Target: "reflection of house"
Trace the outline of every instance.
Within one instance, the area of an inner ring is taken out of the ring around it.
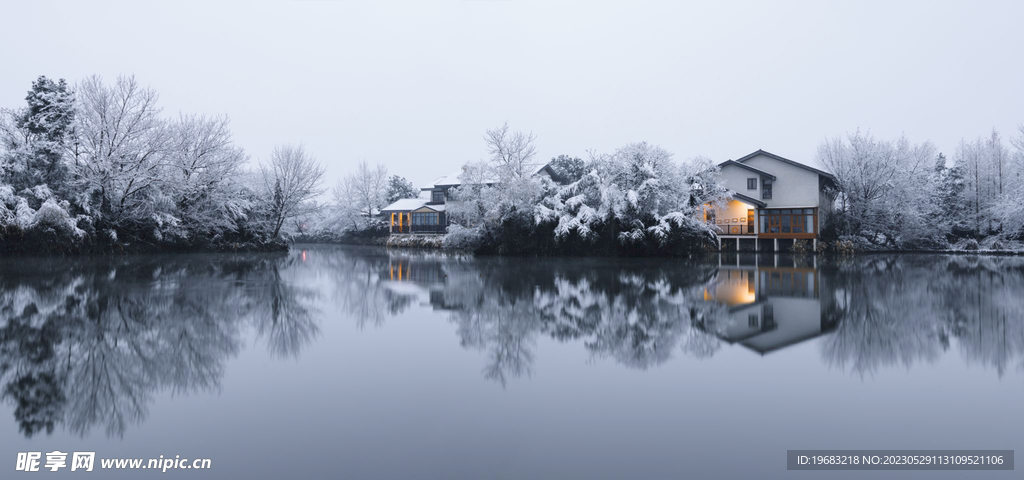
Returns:
[[[721,268],[717,278],[705,290],[704,299],[726,305],[729,320],[717,330],[718,336],[729,343],[738,343],[759,353],[764,354],[832,331],[837,323],[826,311],[827,296],[823,300],[819,294],[821,278],[815,268],[787,267],[742,267],[730,266]]]
[[[385,270],[378,273],[385,289],[396,295],[413,298],[424,305],[433,304],[436,298],[443,295],[447,276],[443,266],[443,262],[436,258],[411,256],[390,256]]]
[[[742,239],[753,249],[769,248],[778,251],[781,242],[787,244],[799,239],[810,240],[815,248],[820,230],[832,209],[836,180],[831,174],[762,150],[759,150],[736,160],[729,160],[720,164],[722,183],[733,193],[733,197],[724,208],[716,209],[710,215],[720,231],[719,238],[720,246],[740,248]]]
[[[448,224],[446,209],[452,190],[462,185],[458,175],[448,175],[436,179],[432,185],[422,188],[421,197],[408,199],[401,199],[389,205],[381,210],[388,222],[391,234],[440,234],[445,232]],[[533,166],[531,170],[531,175],[548,177],[556,181],[558,177],[548,163]],[[492,185],[494,181],[485,181],[484,185]]]
[[[385,279],[390,281],[399,282],[409,282],[421,284],[432,284],[443,283],[445,276],[444,270],[440,261],[435,259],[421,259],[395,256],[390,258],[388,268]]]

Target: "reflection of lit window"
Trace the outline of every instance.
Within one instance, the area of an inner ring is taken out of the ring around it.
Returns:
[[[748,317],[748,327],[753,328],[757,328],[759,325],[759,318],[757,314],[753,313],[751,313]]]

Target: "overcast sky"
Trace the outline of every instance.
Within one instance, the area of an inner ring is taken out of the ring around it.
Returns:
[[[884,138],[906,133],[913,142],[929,139],[950,156],[960,139],[986,135],[994,127],[1008,137],[1024,119],[1024,2],[941,1],[679,2],[426,1],[406,2],[288,1],[273,2],[9,1],[0,2],[0,107],[20,107],[32,80],[41,74],[76,81],[94,73],[110,80],[128,73],[159,91],[165,113],[192,112],[229,115],[237,142],[256,160],[266,157],[275,144],[301,142],[327,166],[329,186],[361,159],[379,163],[421,185],[486,155],[482,134],[507,119],[513,128],[534,131],[541,159],[561,154],[584,156],[588,150],[609,151],[627,142],[646,141],[662,146],[682,160],[701,154],[722,162],[761,148],[811,165],[820,140],[861,128]]]

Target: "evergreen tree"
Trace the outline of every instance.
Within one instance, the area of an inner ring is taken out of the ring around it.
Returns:
[[[52,191],[64,190],[69,168],[64,160],[66,144],[72,129],[75,113],[74,96],[63,79],[55,81],[41,75],[33,84],[26,98],[27,108],[21,110],[16,122],[17,128],[23,131],[25,141],[18,150],[21,162],[15,164],[10,181],[16,191],[41,185],[47,185]]]
[[[578,157],[573,157],[563,154],[552,159],[550,166],[558,176],[557,180],[561,183],[565,184],[574,183],[583,177],[587,172],[587,166],[585,161]]]
[[[951,167],[946,167],[946,155],[940,153],[936,159],[935,176],[936,194],[940,220],[944,231],[955,236],[962,235],[970,226],[966,219],[965,201],[963,197],[965,189],[964,172],[963,165],[955,164]]]
[[[392,175],[389,179],[386,191],[386,203],[390,204],[398,200],[408,198],[416,198],[419,194],[419,190],[409,181],[403,177],[396,175]]]

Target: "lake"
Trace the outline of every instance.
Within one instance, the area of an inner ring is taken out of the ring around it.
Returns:
[[[1019,478],[1012,472],[786,472],[786,449],[1024,449],[1024,259],[1012,257],[909,255],[867,255],[838,259],[773,255],[716,255],[701,259],[491,258],[362,247],[299,245],[286,254],[196,254],[57,259],[7,259],[0,261],[0,454],[12,464],[18,452],[95,451],[97,470],[100,458],[209,458],[210,470],[168,470],[172,478],[630,478]],[[140,478],[136,470],[101,470],[93,478]]]

